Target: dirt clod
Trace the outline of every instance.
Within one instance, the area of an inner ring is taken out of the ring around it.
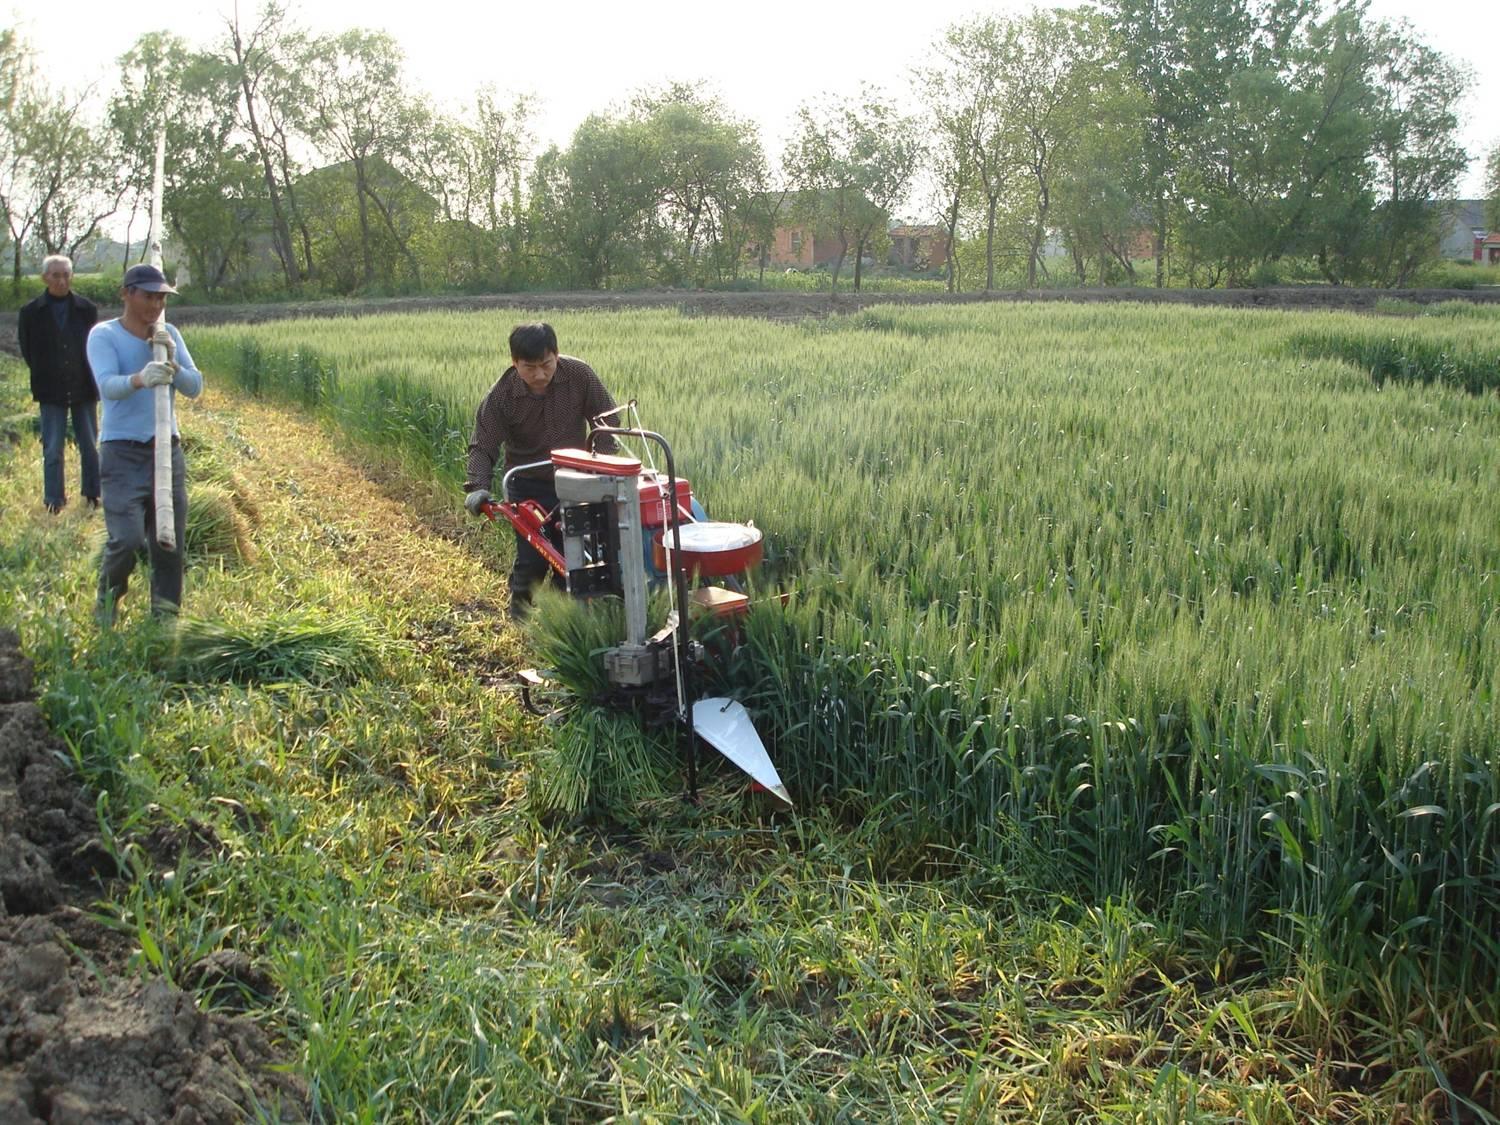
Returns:
[[[21,653],[17,633],[13,630],[0,630],[0,705],[31,699],[34,685],[34,670],[32,661]]]
[[[32,702],[33,672],[13,630],[0,630],[0,1121],[17,1125],[100,1122],[202,1125],[259,1120],[305,1121],[308,1095],[300,1080],[272,1067],[286,1062],[254,1019],[201,1009],[196,995],[155,979],[142,982],[129,966],[135,943],[85,908],[108,890],[101,880],[116,875],[114,860],[98,836],[93,802],[71,767],[66,747],[50,733],[42,711]],[[268,998],[275,983],[245,955],[224,949],[201,959],[187,975],[193,984],[226,1001]],[[160,850],[209,849],[216,843],[208,826],[193,825],[184,831],[161,833]]]

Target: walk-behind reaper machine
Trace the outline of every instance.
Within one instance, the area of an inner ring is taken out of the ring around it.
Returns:
[[[742,703],[726,697],[696,698],[697,671],[709,657],[706,646],[689,636],[690,617],[705,614],[724,619],[728,637],[737,638],[736,620],[750,610],[747,594],[711,580],[729,581],[761,562],[763,536],[754,526],[694,519],[690,482],[677,476],[671,447],[658,432],[605,426],[600,418],[588,437],[588,449],[556,449],[549,460],[513,467],[505,473],[501,495],[509,497],[511,477],[529,470],[552,466],[558,503],[551,512],[534,500],[487,502],[481,510],[490,518],[504,517],[547,561],[571,595],[584,599],[612,595],[623,599],[626,636],[601,654],[609,691],[601,703],[635,710],[647,721],[671,724],[684,751],[689,794],[697,798],[697,741],[705,741],[789,808],[792,801]],[[665,474],[631,456],[597,453],[593,447],[603,434],[636,439],[663,452]],[[665,624],[648,636],[648,596],[654,572],[665,576],[670,602]],[[547,689],[547,678],[532,669],[520,673],[523,703],[539,714],[536,698]]]

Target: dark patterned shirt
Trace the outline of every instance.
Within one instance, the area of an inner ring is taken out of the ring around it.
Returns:
[[[495,466],[501,445],[505,446],[504,468],[546,460],[555,448],[585,448],[589,419],[614,409],[615,403],[592,368],[580,359],[560,355],[554,376],[543,395],[533,394],[512,365],[494,384],[478,408],[467,460],[466,491],[495,488]],[[616,444],[612,436],[600,437],[595,448],[602,452],[615,452]],[[524,475],[550,480],[551,468]]]

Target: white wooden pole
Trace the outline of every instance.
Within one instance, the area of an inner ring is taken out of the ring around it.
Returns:
[[[156,540],[161,549],[172,551],[177,549],[172,481],[172,445],[173,423],[171,387],[158,385],[154,390],[155,422],[155,446],[154,477]],[[157,131],[148,250],[148,263],[160,270],[163,262],[162,245],[162,198],[164,178],[165,125]],[[167,349],[159,344],[153,344],[153,361],[167,360]],[[154,327],[165,327],[165,304]]]

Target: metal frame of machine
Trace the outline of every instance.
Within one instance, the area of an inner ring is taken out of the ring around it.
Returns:
[[[508,496],[512,476],[546,466],[553,469],[558,505],[551,513],[533,500],[489,502],[482,509],[491,519],[502,515],[544,558],[572,595],[585,599],[606,594],[623,598],[626,637],[602,656],[613,705],[636,707],[649,715],[668,716],[683,743],[689,795],[697,800],[697,739],[702,738],[788,807],[793,803],[742,705],[730,698],[695,699],[695,664],[705,658],[703,646],[688,637],[689,607],[696,603],[707,612],[733,617],[749,610],[745,594],[710,585],[690,601],[689,580],[732,575],[760,562],[762,536],[752,526],[694,521],[689,483],[678,477],[671,447],[662,435],[649,430],[596,425],[589,434],[587,449],[558,449],[546,461],[511,467],[502,481],[502,496]],[[660,525],[655,548],[672,589],[672,607],[663,626],[648,636],[648,575],[645,558],[646,528]],[[647,468],[635,457],[595,453],[596,440],[605,435],[638,439],[659,447],[666,463],[665,476]],[[520,675],[524,702],[531,706],[530,693],[546,681],[529,669]],[[548,533],[560,532],[561,550]],[[685,546],[683,527],[694,528]]]

